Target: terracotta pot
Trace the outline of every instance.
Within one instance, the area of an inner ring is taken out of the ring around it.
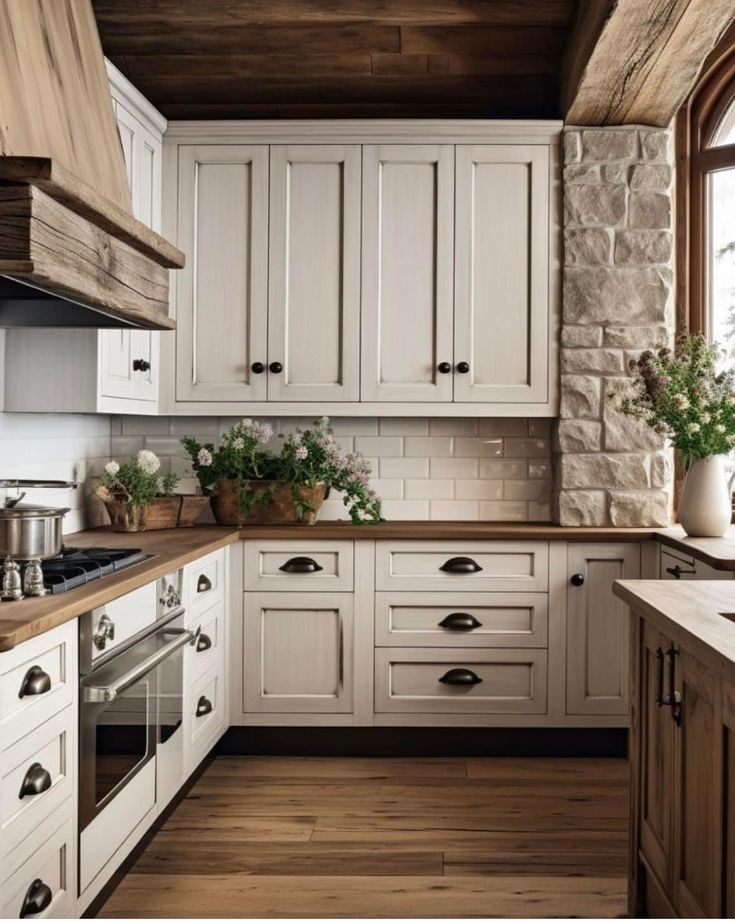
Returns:
[[[322,483],[312,487],[303,485],[295,488],[283,481],[244,481],[242,485],[255,494],[270,495],[270,502],[261,504],[256,502],[248,514],[242,513],[237,481],[231,480],[218,481],[216,494],[212,498],[212,507],[215,519],[218,524],[231,525],[282,524],[309,525],[315,523],[326,493],[326,485]],[[312,507],[302,519],[298,519],[294,501],[294,491]]]
[[[178,524],[179,527],[189,527],[194,526],[204,513],[210,502],[210,496],[194,495],[181,495],[181,508],[179,513]]]
[[[147,530],[153,530],[173,528],[177,526],[179,518],[181,506],[181,496],[174,496],[172,497],[159,497],[153,500],[146,513],[146,526]]]

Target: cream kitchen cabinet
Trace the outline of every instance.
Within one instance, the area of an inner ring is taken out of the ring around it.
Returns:
[[[559,274],[555,240],[559,224],[557,187],[559,126],[554,123],[267,122],[171,122],[164,143],[164,229],[187,254],[187,267],[176,276],[174,306],[178,330],[166,345],[165,410],[183,414],[251,413],[359,415],[556,415],[556,351]]]
[[[6,334],[6,378],[5,409],[17,411],[62,412],[91,412],[150,415],[158,413],[160,332],[126,329],[92,330],[7,329]],[[167,122],[115,67],[107,62],[108,76],[130,188],[132,213],[140,221],[158,232],[161,225],[162,141]]]

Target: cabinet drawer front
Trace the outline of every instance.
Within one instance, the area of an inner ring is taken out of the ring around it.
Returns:
[[[211,672],[193,686],[191,695],[187,694],[186,699],[187,703],[185,749],[185,775],[189,774],[209,751],[225,728],[224,685],[222,672]]]
[[[479,651],[474,649],[436,650],[421,648],[394,649],[380,648],[375,651],[375,709],[377,713],[451,713],[542,714],[546,712],[547,690],[547,655],[545,650],[497,650]],[[468,675],[480,680],[474,684],[450,684]]]
[[[94,651],[96,655],[106,654],[148,626],[155,623],[157,612],[156,582],[152,582],[107,603],[94,610],[92,614],[92,631],[96,632],[100,619],[104,616],[112,621],[114,628],[114,636],[108,636],[102,649]]]
[[[189,609],[191,613],[202,612],[208,609],[224,597],[225,585],[225,553],[223,549],[190,564],[186,569],[185,579],[188,589]]]
[[[72,703],[75,697],[77,677],[77,652],[78,622],[74,620],[54,630],[28,641],[0,656],[0,750],[10,747],[20,738]]]
[[[257,542],[245,542],[245,589],[252,591],[353,591],[353,543],[348,541],[312,541],[295,539]]]
[[[75,898],[74,893],[76,884],[74,872],[74,825],[72,816],[68,816],[56,830],[3,884],[0,905],[0,917],[4,919],[19,919],[28,894],[35,881],[39,881],[51,891],[51,900],[41,913],[26,916],[32,918],[61,918],[74,917]]]
[[[487,647],[546,647],[548,632],[548,595],[543,593],[430,593],[376,593],[376,646]]]
[[[186,673],[189,681],[195,680],[210,670],[221,665],[224,660],[224,634],[225,626],[224,603],[220,602],[192,622],[190,629],[195,632],[200,629],[200,633],[196,643],[185,648],[186,664]]]
[[[376,542],[376,590],[444,591],[460,589],[467,591],[546,591],[548,587],[548,544],[543,542],[473,542],[452,544],[445,542]]]
[[[62,802],[73,794],[75,769],[73,744],[76,732],[76,710],[70,707],[39,727],[3,753],[0,762],[0,859],[7,855],[28,835],[34,832]],[[28,791],[20,796],[25,783]],[[37,793],[33,793],[34,781]]]

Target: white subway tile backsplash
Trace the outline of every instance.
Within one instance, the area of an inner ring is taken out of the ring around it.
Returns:
[[[495,501],[479,502],[479,518],[484,521],[524,521],[528,519],[528,510],[527,503],[523,502]]]
[[[429,428],[429,421],[424,418],[415,418],[387,417],[379,420],[379,432],[381,436],[427,436]]]
[[[458,480],[455,484],[455,498],[463,500],[494,500],[503,498],[503,480],[484,480],[476,479],[474,480]],[[524,483],[524,481],[518,481],[518,483]]]
[[[386,500],[382,505],[382,511],[383,515],[386,519],[409,520],[427,520],[429,517],[429,502],[417,500]]]
[[[504,488],[503,499],[510,500],[547,501],[549,497],[549,484],[543,480],[532,480],[524,481],[520,480],[514,481],[510,480],[504,483]]]
[[[454,494],[454,480],[428,479],[412,480],[410,479],[405,481],[405,497],[408,499],[451,499]]]
[[[528,475],[529,479],[552,479],[552,466],[549,460],[535,460],[528,460]]]
[[[454,449],[454,440],[450,437],[407,437],[405,440],[404,452],[407,457],[423,457],[431,459],[437,457],[451,457]]]
[[[438,500],[431,502],[430,515],[431,519],[437,521],[474,521],[478,519],[478,505],[476,502],[452,500]]]
[[[395,479],[373,478],[371,481],[371,486],[378,494],[383,499],[400,499],[404,498],[404,480],[400,479]],[[407,497],[405,498],[422,498],[420,497]]]
[[[476,458],[502,456],[503,452],[503,440],[498,438],[485,439],[477,438],[464,438],[460,437],[455,440],[455,453],[456,457],[467,457]]]
[[[429,476],[429,468],[430,462],[428,458],[382,458],[380,461],[380,475],[384,478],[423,478]]]
[[[141,416],[126,416],[121,418],[122,422],[122,434],[143,436],[166,435],[170,434],[171,419],[167,417]],[[201,419],[202,424],[207,424],[207,419]]]
[[[373,456],[378,458],[385,457],[400,457],[403,453],[403,439],[399,437],[367,437],[359,436],[354,439],[354,445],[355,449],[365,455]]]
[[[438,418],[430,420],[429,427],[429,433],[433,436],[475,436],[477,432],[478,423],[476,419],[457,418]]]
[[[505,444],[505,456],[510,458],[547,457],[551,454],[549,444],[545,439],[517,438],[508,438],[504,440]]]
[[[479,477],[482,479],[497,480],[516,479],[525,479],[528,475],[527,462],[523,460],[497,460],[481,459],[479,462]]]
[[[478,421],[478,435],[488,437],[511,437],[515,436],[522,437],[527,435],[529,423],[526,419],[504,418],[499,419],[482,419]]]
[[[378,435],[378,420],[374,418],[352,418],[342,419],[340,418],[331,420],[331,424],[334,431],[335,435],[368,436],[374,436]],[[312,421],[311,419],[304,421],[309,425]]]
[[[478,460],[474,458],[432,458],[429,462],[430,477],[459,479],[460,478],[474,478],[478,476]]]

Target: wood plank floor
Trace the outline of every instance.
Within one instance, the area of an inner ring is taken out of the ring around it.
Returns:
[[[215,760],[156,836],[99,914],[103,918],[280,917],[615,917],[624,914],[628,814],[627,763],[620,759],[349,759],[221,757]]]

